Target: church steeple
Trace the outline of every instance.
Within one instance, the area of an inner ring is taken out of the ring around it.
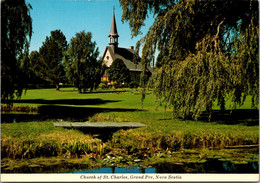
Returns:
[[[109,40],[109,44],[112,48],[114,51],[118,46],[118,40],[119,34],[118,36],[117,30],[115,16],[115,9],[113,6],[113,14],[111,26],[110,32],[108,36],[110,41]]]

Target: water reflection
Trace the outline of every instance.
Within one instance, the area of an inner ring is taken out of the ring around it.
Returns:
[[[74,173],[81,173],[79,174],[86,173],[94,173],[92,174],[100,173],[104,174],[119,173],[119,174],[124,173],[132,173],[130,174],[138,173],[136,174],[143,173],[156,173],[156,169],[154,168],[145,168],[131,167],[127,168],[111,167],[107,167],[98,169],[90,170],[86,170],[71,172]]]
[[[210,159],[204,163],[195,163],[175,164],[167,163],[157,164],[155,165],[156,171],[156,173],[258,173],[259,169],[259,162],[249,162],[246,164],[235,164],[228,161],[220,161],[216,159]]]
[[[220,161],[216,159],[210,159],[204,163],[188,163],[180,164],[164,163],[160,163],[156,164],[152,167],[145,168],[135,167],[122,168],[118,167],[108,167],[98,168],[94,169],[89,167],[88,165],[84,165],[74,166],[66,164],[67,165],[62,165],[34,167],[23,167],[11,169],[6,169],[2,166],[1,169],[2,173],[82,173],[89,173],[93,174],[98,173],[104,173],[102,174],[109,173],[107,174],[114,173],[134,173],[138,174],[143,173],[141,174],[148,173],[259,173],[259,162],[249,162],[246,164],[236,164],[226,161]]]

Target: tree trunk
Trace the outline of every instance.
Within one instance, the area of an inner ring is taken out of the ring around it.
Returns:
[[[58,82],[56,85],[56,91],[60,91],[59,84]]]
[[[225,100],[223,96],[220,96],[219,99],[220,107],[222,112],[225,111]]]
[[[206,105],[206,113],[208,113],[208,121],[212,121],[211,120],[212,115],[211,117],[212,114],[212,109],[213,103],[212,102]]]

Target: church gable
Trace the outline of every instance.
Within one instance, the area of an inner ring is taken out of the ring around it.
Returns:
[[[109,48],[110,47],[107,47],[104,53],[103,57],[102,61],[103,59],[103,63],[107,66],[105,67],[110,67],[114,59],[112,58],[111,51]]]

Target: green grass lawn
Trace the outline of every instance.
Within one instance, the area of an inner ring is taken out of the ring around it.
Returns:
[[[148,125],[148,130],[156,131],[156,129],[165,133],[170,133],[173,131],[194,131],[205,131],[222,133],[226,133],[228,130],[234,133],[242,131],[251,131],[258,130],[258,122],[256,125],[250,126],[250,120],[252,121],[253,116],[242,116],[245,120],[238,119],[235,121],[230,122],[230,119],[217,119],[212,122],[208,122],[207,120],[197,121],[190,120],[172,119],[172,114],[171,109],[166,109],[162,106],[156,109],[155,98],[153,94],[146,95],[146,98],[144,102],[143,108],[141,108],[141,98],[140,91],[128,89],[108,90],[97,90],[92,93],[79,94],[74,88],[62,88],[60,92],[53,89],[40,89],[28,90],[25,95],[23,95],[21,99],[15,102],[14,105],[22,105],[37,106],[40,108],[45,106],[43,113],[53,113],[48,108],[61,113],[53,115],[55,117],[60,117],[56,119],[61,119],[65,116],[67,116],[61,109],[70,109],[74,112],[77,110],[86,114],[80,114],[84,121],[116,121],[141,122]],[[250,109],[250,97],[244,104],[238,108],[243,114],[243,109]],[[216,105],[213,109],[219,109]],[[227,110],[229,104],[227,101]],[[75,115],[79,115],[77,111]]]
[[[224,114],[219,114],[216,106],[213,119],[209,122],[202,117],[199,121],[189,120],[173,119],[171,110],[160,106],[156,109],[155,101],[156,99],[150,90],[144,102],[143,108],[141,108],[141,98],[140,91],[133,89],[101,90],[97,90],[91,93],[80,94],[73,88],[61,88],[61,92],[54,89],[35,89],[29,90],[24,94],[20,100],[15,101],[14,106],[37,106],[39,113],[3,113],[1,127],[2,157],[14,159],[28,158],[29,159],[45,156],[72,157],[72,158],[92,154],[99,157],[106,156],[108,153],[120,151],[121,154],[130,154],[139,158],[152,157],[160,152],[177,151],[178,152],[189,149],[205,149],[216,148],[221,149],[227,146],[258,144],[259,134],[258,115],[258,111],[250,110],[250,97],[246,100],[245,105],[231,115],[229,111]],[[70,130],[53,127],[53,121],[89,121],[94,122],[98,121],[107,122],[140,122],[148,126],[145,128],[122,130],[114,133],[112,138],[108,142],[104,143],[98,139],[94,139],[89,135],[77,130]]]

